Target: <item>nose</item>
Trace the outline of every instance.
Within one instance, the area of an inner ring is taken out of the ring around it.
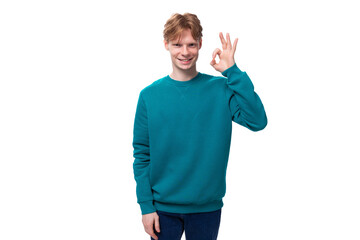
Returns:
[[[181,48],[181,53],[186,56],[189,52],[187,47],[186,45],[184,46],[183,46],[182,50]]]

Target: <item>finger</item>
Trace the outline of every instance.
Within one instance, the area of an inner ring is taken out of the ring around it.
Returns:
[[[233,49],[234,53],[236,51],[237,41],[238,43],[238,38],[236,38],[233,45]]]
[[[158,232],[160,232],[160,228],[159,217],[156,217],[155,220],[155,230]]]
[[[219,54],[219,57],[222,52],[219,48],[217,48],[213,51],[212,56],[212,58],[215,58],[217,54],[218,56]]]
[[[212,66],[216,65],[216,62],[214,57],[210,63],[211,67]]]
[[[146,232],[153,238],[157,240],[158,238],[154,232],[153,227],[154,226],[150,226],[146,228]]]
[[[153,239],[158,240],[158,237],[154,234],[152,235],[150,235]]]
[[[227,41],[227,45],[230,50],[232,49],[230,38],[230,36],[228,32],[226,35]]]
[[[226,49],[226,42],[223,36],[222,32],[219,33],[221,34],[219,34],[222,45],[222,48],[225,49]]]
[[[158,238],[156,234],[155,234],[153,230],[150,232],[148,232],[149,235],[156,240],[158,240]]]

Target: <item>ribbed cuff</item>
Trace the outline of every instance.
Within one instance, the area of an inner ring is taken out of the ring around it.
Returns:
[[[142,215],[154,212],[156,212],[156,210],[153,204],[153,200],[148,200],[150,201],[141,202],[139,203],[141,210]]]
[[[229,73],[235,71],[239,71],[241,74],[242,72],[236,64],[235,62],[235,64],[224,71],[220,73],[226,77],[228,77]]]

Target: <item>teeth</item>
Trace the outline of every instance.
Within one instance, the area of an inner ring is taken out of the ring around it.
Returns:
[[[189,61],[191,59],[180,59],[178,60],[185,61]]]

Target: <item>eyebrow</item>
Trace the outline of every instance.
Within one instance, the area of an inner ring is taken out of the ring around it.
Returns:
[[[187,43],[190,44],[197,44],[197,42],[189,42],[191,43]],[[175,42],[171,44],[182,44],[178,42],[176,42],[178,43]]]

